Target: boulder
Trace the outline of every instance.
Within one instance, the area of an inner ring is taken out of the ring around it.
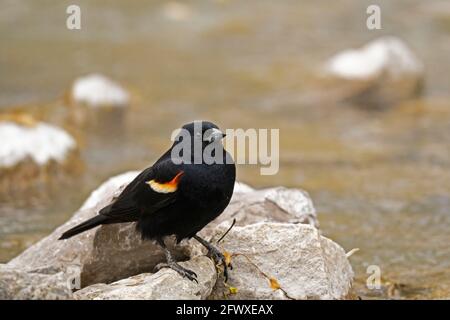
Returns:
[[[119,108],[126,107],[130,101],[129,93],[117,83],[103,75],[99,74],[91,74],[79,78],[74,81],[71,91],[71,100],[77,104],[85,105],[92,108],[114,107]]]
[[[110,141],[112,135],[116,138],[112,139],[113,143],[117,143],[117,139],[122,139],[126,131],[126,113],[131,101],[130,94],[121,85],[101,74],[90,74],[76,79],[73,83],[72,87],[65,100],[68,111],[66,121],[71,125],[78,128],[83,128],[83,132],[90,134],[94,134],[106,141]]]
[[[424,74],[424,65],[409,47],[400,39],[390,36],[385,36],[370,42],[361,48],[345,50],[331,57],[325,64],[323,69],[324,73],[340,99],[352,102],[359,105],[376,108],[388,107],[402,100],[415,97],[419,95],[423,86]]]
[[[309,224],[318,228],[319,224],[313,203],[307,192],[299,189],[293,189],[282,187],[277,187],[258,190],[254,190],[250,186],[237,182],[235,188],[236,188],[229,205],[223,213],[200,232],[206,238],[210,237],[218,225],[226,221],[230,226],[234,218],[236,221],[236,226],[243,226],[259,222],[281,222]]]
[[[0,114],[0,198],[9,202],[12,197],[16,202],[20,199],[36,195],[43,192],[43,186],[47,186],[50,182],[63,180],[60,173],[71,174],[79,172],[80,168],[80,160],[78,156],[76,140],[63,129],[47,123],[36,120],[30,114],[17,112]]]
[[[195,300],[206,299],[211,293],[217,278],[214,264],[208,257],[201,256],[179,264],[197,273],[198,284],[181,276],[176,272],[170,269],[162,269],[154,274],[148,273],[144,273],[134,276],[109,284],[96,284],[77,291],[74,295],[75,299],[118,300],[187,300]]]
[[[58,240],[62,233],[79,223],[97,214],[98,210],[109,203],[136,176],[138,172],[129,172],[110,179],[92,193],[80,210],[67,222],[58,228],[48,236],[26,250],[22,254],[10,261],[7,265],[29,271],[33,271],[51,268],[59,272],[64,272],[67,277],[79,277],[79,286],[82,287],[96,283],[111,282],[144,272],[151,272],[156,265],[165,259],[164,253],[157,244],[149,241],[143,241],[135,231],[135,223],[129,223],[106,225],[98,227],[66,240]],[[193,247],[183,242],[173,250],[176,258],[182,260],[188,258]],[[168,243],[171,248],[175,241]]]
[[[349,296],[353,277],[353,271],[343,248],[331,240],[320,235],[319,230],[310,225],[304,224],[261,222],[241,227],[234,227],[221,243],[221,247],[230,255],[233,268],[229,276],[228,287],[218,280],[210,299],[220,299],[226,296],[231,299],[344,299]],[[228,228],[228,224],[220,224],[216,230],[216,238]]]
[[[51,275],[40,273],[31,273],[20,270],[4,265],[0,265],[0,300],[12,299],[19,300],[42,299],[60,300],[72,298],[72,292],[65,278],[62,273],[51,274]]]
[[[74,298],[79,299],[188,299],[222,298],[228,289],[223,283],[223,278],[216,283],[216,273],[213,262],[204,256],[205,249],[194,240],[184,241],[175,247],[173,241],[168,244],[177,259],[187,267],[193,269],[199,276],[199,285],[182,278],[173,270],[163,269],[153,274],[154,267],[165,260],[164,254],[155,243],[142,240],[135,230],[135,223],[127,223],[101,226],[66,240],[57,240],[62,233],[80,222],[97,214],[99,209],[108,204],[137,176],[137,170],[111,178],[96,189],[68,222],[9,262],[5,267],[9,270],[20,270],[21,277],[41,277],[45,279],[55,279],[76,291]],[[306,192],[282,187],[257,190],[238,182],[229,207],[220,217],[201,232],[203,236],[215,239],[225,232],[234,217],[238,223],[219,246],[232,254],[234,269],[230,273],[230,284],[238,288],[238,293],[231,298],[258,298],[302,299],[306,298],[339,299],[345,298],[351,285],[352,272],[344,251],[337,244],[321,236],[318,230],[315,210],[311,200]],[[276,278],[282,288],[274,290],[267,285],[268,281],[254,266],[255,265],[266,274]],[[17,290],[7,289],[9,298],[15,298]],[[48,294],[42,294],[42,299],[49,298]],[[61,297],[71,298],[70,294]]]
[[[22,163],[30,160],[35,164],[42,167],[52,161],[59,163],[63,163],[71,152],[76,148],[76,142],[73,137],[62,129],[46,123],[36,121],[31,118],[28,119],[21,116],[17,119],[9,118],[6,120],[3,115],[0,119],[0,170],[14,167]],[[27,123],[23,121],[27,119]]]
[[[142,241],[140,237],[135,231],[135,223],[126,223],[100,226],[69,239],[65,240],[57,240],[64,231],[95,215],[98,211],[112,201],[139,172],[133,171],[109,179],[96,190],[91,195],[69,221],[59,227],[51,234],[26,250],[22,254],[10,261],[8,265],[33,271],[51,266],[59,271],[74,270],[78,269],[82,287],[96,283],[108,283],[144,272],[151,272],[156,265],[165,259],[164,254],[157,244],[149,241]],[[234,195],[231,204],[222,215],[201,233],[209,236],[217,223],[236,218],[238,225],[243,225],[257,221],[304,222],[310,222],[316,225],[315,211],[310,199],[304,191],[281,188],[268,189],[257,191],[251,191],[251,187],[241,184]],[[174,252],[177,258],[182,260],[199,253],[201,249],[196,241],[184,242],[174,248]],[[173,240],[169,245],[175,245]]]

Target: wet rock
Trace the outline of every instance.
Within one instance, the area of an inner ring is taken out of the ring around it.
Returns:
[[[421,93],[424,77],[424,65],[409,47],[400,39],[390,36],[386,36],[375,40],[358,49],[345,50],[333,56],[325,63],[324,72],[329,81],[329,85],[333,86],[339,94],[339,98],[359,105],[376,108],[383,108],[405,99],[415,97]]]
[[[113,299],[134,300],[138,299],[142,300],[155,299],[159,300],[184,299],[194,300],[205,299],[210,295],[217,278],[214,264],[210,259],[204,256],[200,256],[189,261],[180,263],[183,266],[197,273],[198,284],[183,277],[171,269],[162,269],[155,274],[147,273],[141,274],[109,284],[97,284],[90,286],[78,291],[74,295],[76,299]]]
[[[246,226],[233,228],[221,244],[222,248],[230,254],[233,267],[229,277],[228,285],[238,290],[232,295],[229,287],[224,286],[219,280],[210,298],[215,299],[220,299],[226,296],[231,299],[344,299],[349,296],[353,275],[353,271],[344,251],[339,245],[327,238],[321,236],[318,230],[311,225],[267,222],[262,222]],[[223,224],[218,227],[216,231],[218,237],[227,229],[228,225]]]
[[[14,268],[9,267],[5,265],[0,265],[0,300],[18,300],[41,299],[51,299],[53,300],[72,299],[72,292],[70,287],[61,273],[51,275],[36,273],[30,273]]]
[[[135,230],[135,223],[127,223],[101,226],[66,240],[57,240],[62,233],[79,223],[97,214],[98,210],[107,204],[136,176],[137,172],[130,172],[110,179],[96,190],[92,194],[79,211],[67,222],[58,228],[51,234],[26,250],[20,255],[9,262],[8,266],[21,268],[27,271],[36,271],[51,268],[57,272],[63,272],[67,279],[72,279],[82,287],[96,283],[107,283],[145,272],[151,272],[156,265],[165,260],[164,254],[155,243],[148,241],[143,241]],[[176,250],[172,250],[177,259],[187,259],[193,247],[185,243],[178,246]],[[173,242],[168,245],[172,248]]]
[[[74,81],[71,92],[71,98],[76,103],[86,105],[93,108],[112,107],[116,107],[120,108],[128,105],[130,98],[128,92],[117,83],[100,74],[91,74],[80,78],[79,78]]]
[[[3,141],[0,145],[0,170],[3,168],[10,168],[15,166],[22,162],[30,160],[37,165],[42,166],[47,164],[52,161],[59,163],[64,162],[70,152],[76,148],[76,142],[68,133],[61,129],[52,125],[36,121],[31,118],[21,115],[18,119],[10,120],[0,117],[0,141]]]
[[[34,188],[37,193],[42,192],[44,186],[58,177],[60,173],[68,173],[77,172],[80,168],[76,141],[71,135],[61,128],[35,120],[31,115],[23,113],[13,113],[9,114],[0,114],[0,192],[2,197],[21,198],[25,190],[31,192]]]
[[[117,83],[101,74],[91,74],[75,80],[69,94],[69,98],[66,102],[68,111],[66,121],[71,125],[78,128],[83,128],[84,132],[90,134],[94,134],[98,137],[102,138],[103,143],[110,141],[115,144],[126,135],[126,127],[125,118],[131,98],[129,93]],[[112,135],[116,138],[111,139]]]

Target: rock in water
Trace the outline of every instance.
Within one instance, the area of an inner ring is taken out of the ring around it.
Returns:
[[[77,144],[74,138],[64,130],[55,126],[42,122],[36,121],[31,115],[25,114],[0,114],[0,193],[16,198],[24,196],[24,190],[31,191],[35,185],[37,192],[42,191],[42,186],[62,172],[69,173],[79,170],[78,161]]]
[[[28,270],[33,270],[51,266],[60,271],[79,269],[82,287],[96,283],[111,282],[144,272],[151,272],[154,266],[164,260],[164,254],[155,243],[141,240],[135,229],[134,223],[126,223],[100,226],[67,240],[57,240],[62,233],[81,222],[97,214],[99,210],[111,202],[139,172],[133,171],[111,178],[94,191],[81,208],[70,220],[58,228],[51,234],[28,249],[8,264],[12,266],[23,267]],[[211,224],[203,233],[210,234],[216,224],[222,221],[237,218],[239,226],[257,221],[308,222],[316,223],[315,211],[309,198],[303,191],[281,188],[252,191],[247,185],[245,193],[238,192],[234,195],[230,205],[217,221]],[[184,243],[176,252],[178,258],[187,258],[200,247]],[[196,244],[195,240],[190,242]]]
[[[144,273],[109,284],[96,284],[75,292],[75,299],[128,300],[134,300],[138,299],[143,300],[177,300],[181,299],[186,300],[195,300],[206,299],[210,294],[215,284],[217,276],[214,264],[209,258],[202,256],[179,264],[197,273],[198,284],[183,277],[171,269],[162,269],[156,274]]]
[[[107,181],[95,191],[91,195],[79,211],[67,222],[58,228],[51,234],[26,250],[22,254],[10,261],[7,265],[30,271],[51,268],[63,272],[69,278],[77,277],[81,287],[97,283],[110,282],[118,280],[144,272],[151,272],[156,265],[165,260],[164,254],[157,244],[149,241],[143,241],[135,230],[135,223],[126,223],[100,226],[69,239],[65,240],[58,240],[62,233],[81,222],[97,214],[100,209],[110,203],[137,174],[137,172],[130,172],[113,178]],[[184,259],[189,256],[191,247],[186,244],[179,246],[173,251],[177,259]]]
[[[199,285],[182,278],[175,271],[163,269],[154,274],[151,273],[157,264],[165,261],[164,254],[156,244],[149,241],[142,241],[133,223],[129,223],[101,226],[66,240],[57,240],[62,233],[80,222],[97,214],[98,210],[112,201],[139,172],[134,171],[111,178],[95,190],[70,220],[7,264],[5,268],[20,271],[20,277],[27,279],[25,283],[34,283],[40,276],[60,293],[61,283],[73,289],[81,289],[74,294],[76,299],[192,299],[221,298],[228,289],[224,287],[221,280],[216,283],[217,275],[212,261],[202,255],[203,248],[194,240],[182,243],[173,251],[178,260],[190,260],[182,263],[199,274]],[[238,293],[232,298],[283,298],[302,299],[306,298],[339,299],[345,298],[350,288],[352,271],[343,249],[330,240],[321,236],[316,228],[317,222],[315,210],[307,193],[300,190],[281,187],[257,190],[243,184],[238,183],[230,205],[217,221],[208,226],[202,232],[216,237],[221,235],[235,217],[238,225],[228,234],[221,246],[233,255],[234,270],[230,272],[230,283],[238,288]],[[11,286],[11,280],[0,279],[8,285],[4,295],[8,298],[22,297],[21,291]],[[274,289],[269,286],[269,280],[261,275],[261,271],[274,278],[282,289]],[[38,285],[33,296],[45,299],[50,296],[44,293],[39,297]],[[0,273],[0,277],[11,278],[8,273]]]
[[[128,91],[112,80],[100,74],[92,74],[76,79],[73,84],[69,95],[68,106],[68,120],[77,127],[83,127],[86,131],[94,134],[99,137],[105,138],[104,141],[109,141],[111,136],[115,136],[114,143],[118,139],[124,136],[126,124],[125,118],[128,107],[130,104],[130,95]]]
[[[401,40],[395,37],[387,36],[373,41],[359,49],[346,50],[335,55],[326,62],[324,68],[325,73],[336,87],[341,87],[342,94],[341,98],[346,99],[361,105],[372,107],[385,107],[402,100],[417,96],[422,88],[424,76],[424,65],[407,45]]]
[[[100,74],[92,74],[76,79],[72,87],[71,93],[71,97],[74,102],[79,104],[83,104],[93,108],[112,107],[124,107],[128,105],[130,98],[128,92],[115,82]]]
[[[25,125],[10,121],[0,121],[0,169],[13,167],[25,161],[31,160],[37,165],[42,166],[48,164],[51,160],[61,164],[66,159],[68,154],[75,149],[76,145],[75,141],[68,133],[61,129],[52,125],[40,122],[29,125]]]
[[[220,299],[226,296],[231,299],[345,299],[349,295],[353,277],[353,271],[344,251],[339,245],[327,238],[321,236],[318,230],[312,226],[304,224],[296,224],[264,222],[241,227],[234,227],[220,245],[231,255],[231,261],[233,265],[228,284],[237,289],[236,293],[230,294],[229,289],[218,281],[211,298]],[[221,224],[216,231],[218,237],[228,228],[228,224]]]

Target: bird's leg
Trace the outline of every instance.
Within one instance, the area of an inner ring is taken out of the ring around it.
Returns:
[[[208,252],[207,256],[213,259],[216,264],[222,264],[224,268],[224,274],[225,282],[227,282],[228,278],[228,267],[224,254],[221,253],[219,249],[218,249],[213,245],[199,236],[195,235],[194,238],[208,250]],[[232,267],[230,263],[230,267],[232,270]]]
[[[192,281],[194,281],[198,284],[197,278],[197,274],[191,270],[185,268],[180,265],[176,262],[168,248],[166,246],[163,239],[158,237],[157,242],[160,245],[164,251],[166,258],[167,263],[162,263],[158,264],[154,269],[159,270],[163,268],[169,268],[177,272],[182,276],[187,278]]]

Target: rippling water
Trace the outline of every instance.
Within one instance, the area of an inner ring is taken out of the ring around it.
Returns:
[[[65,4],[58,1],[2,1],[0,15],[0,109],[21,105],[55,113],[63,107],[61,98],[76,77],[90,72],[101,72],[121,82],[132,92],[133,100],[123,128],[105,124],[107,135],[83,131],[84,145],[81,156],[85,164],[85,174],[64,182],[64,188],[55,188],[44,196],[26,195],[0,203],[0,261],[6,261],[65,221],[100,182],[114,174],[147,166],[167,148],[170,132],[181,124],[196,119],[211,119],[225,128],[280,128],[281,152],[280,172],[274,176],[260,176],[257,167],[240,166],[238,170],[239,179],[257,187],[280,185],[303,188],[309,191],[317,207],[323,233],[339,243],[347,250],[361,248],[350,258],[356,273],[356,291],[364,298],[441,298],[450,296],[450,213],[450,159],[449,155],[450,121],[450,9],[442,10],[441,1],[381,1],[383,30],[369,32],[365,27],[365,9],[372,1],[341,0],[335,1],[188,1],[179,21],[168,15],[166,2],[111,1],[106,5],[92,1],[77,1],[82,10],[82,31],[70,31],[65,28]],[[311,76],[326,58],[339,50],[360,45],[379,36],[389,34],[399,36],[407,42],[424,62],[427,70],[425,96],[420,100],[406,102],[385,111],[369,111],[343,104],[333,104],[321,98],[310,99]],[[391,289],[369,290],[364,287],[368,265],[380,265],[384,282]]]

